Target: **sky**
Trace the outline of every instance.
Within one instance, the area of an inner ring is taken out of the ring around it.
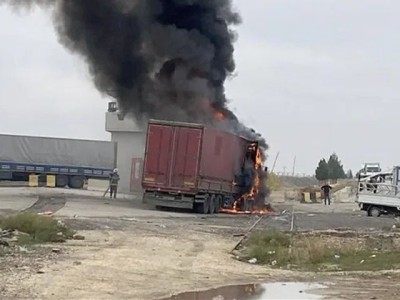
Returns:
[[[393,0],[233,0],[234,7],[242,15],[243,23],[236,28],[239,38],[235,45],[236,73],[226,84],[230,106],[242,121],[262,134],[270,146],[268,164],[270,168],[279,152],[275,172],[292,172],[294,158],[296,157],[295,173],[313,174],[320,159],[329,157],[333,152],[337,153],[345,168],[357,171],[363,162],[380,162],[385,169],[399,164],[400,141],[397,137],[397,121],[400,109],[400,41],[398,37],[400,2]],[[93,85],[85,64],[79,57],[71,54],[59,44],[48,13],[39,9],[16,12],[5,6],[0,6],[0,133],[108,140],[110,136],[105,131],[105,113],[109,99],[100,94]]]

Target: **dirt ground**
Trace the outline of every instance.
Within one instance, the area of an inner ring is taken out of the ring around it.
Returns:
[[[0,257],[0,285],[1,299],[159,299],[185,291],[202,290],[228,285],[259,282],[296,281],[318,282],[329,286],[321,292],[329,299],[353,299],[361,295],[363,299],[398,299],[400,294],[399,275],[391,271],[372,274],[362,273],[309,274],[272,269],[237,261],[229,253],[243,233],[257,220],[257,216],[204,216],[183,212],[159,211],[144,208],[138,202],[126,201],[111,202],[92,195],[69,195],[61,191],[38,190],[33,192],[22,189],[0,191],[0,214],[23,210],[38,211],[54,211],[56,217],[86,237],[83,241],[69,241],[65,244],[45,246],[37,251]],[[257,227],[261,229],[274,227],[283,230],[290,230],[292,218],[295,222],[294,230],[320,230],[338,228],[349,228],[360,231],[378,231],[394,224],[396,220],[389,218],[368,218],[353,205],[339,205],[328,207],[296,204],[294,219],[291,214],[293,207],[290,203],[276,207],[277,215],[264,217]],[[52,253],[53,246],[61,249],[60,253]]]

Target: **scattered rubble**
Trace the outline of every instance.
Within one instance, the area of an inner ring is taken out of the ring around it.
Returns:
[[[77,235],[79,234],[73,236],[74,241],[75,240],[85,240],[85,237],[81,235]]]
[[[0,246],[6,247],[10,247],[12,243],[16,243],[18,240],[18,235],[21,234],[17,231],[7,230],[2,230],[0,227]]]
[[[247,261],[251,264],[256,264],[257,263],[257,259],[255,258],[253,258]]]
[[[30,251],[29,252],[28,248],[21,246],[18,247],[19,251],[19,252],[24,253],[29,253]]]

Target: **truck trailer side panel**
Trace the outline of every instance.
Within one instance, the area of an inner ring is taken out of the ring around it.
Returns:
[[[115,165],[115,153],[116,147],[114,143],[103,141],[94,141],[70,139],[53,138],[24,136],[6,135],[0,135],[0,161],[4,162],[17,163],[39,164],[46,165],[75,166],[96,168],[113,169]]]
[[[207,190],[217,191],[225,193],[229,193],[233,191],[233,181],[236,175],[240,174],[242,164],[245,153],[246,145],[247,141],[240,137],[233,134],[214,129],[205,128],[204,130],[203,145],[201,155],[201,166],[199,180],[199,188]]]

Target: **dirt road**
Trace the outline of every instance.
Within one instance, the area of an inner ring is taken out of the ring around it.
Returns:
[[[60,198],[60,192],[54,190],[51,198],[48,192],[38,191],[41,197],[21,191],[7,196],[0,191],[0,212],[29,209],[54,209],[57,217],[86,237],[84,241],[71,241],[61,246],[61,252],[56,254],[34,257],[33,263],[27,258],[18,261],[18,268],[9,263],[7,268],[1,270],[1,280],[0,287],[2,298],[17,299],[27,298],[32,299],[158,299],[181,292],[206,289],[226,285],[259,282],[305,280],[325,283],[330,288],[323,292],[333,299],[351,299],[362,290],[366,297],[378,297],[375,299],[392,299],[398,291],[394,288],[397,277],[393,274],[360,280],[359,276],[327,275],[304,274],[290,271],[272,270],[266,267],[236,261],[229,253],[239,238],[235,235],[245,232],[257,218],[257,216],[204,216],[185,213],[166,212],[144,209],[140,204],[124,201],[109,202],[103,199],[81,195],[64,195]],[[297,229],[302,230],[347,227],[354,227],[362,231],[377,230],[396,222],[391,218],[377,219],[368,218],[352,208],[328,208],[315,206],[309,209],[305,207],[298,208],[296,216]],[[291,214],[265,217],[259,224],[258,229],[276,227],[285,230],[290,228]],[[14,201],[14,207],[10,200]]]

